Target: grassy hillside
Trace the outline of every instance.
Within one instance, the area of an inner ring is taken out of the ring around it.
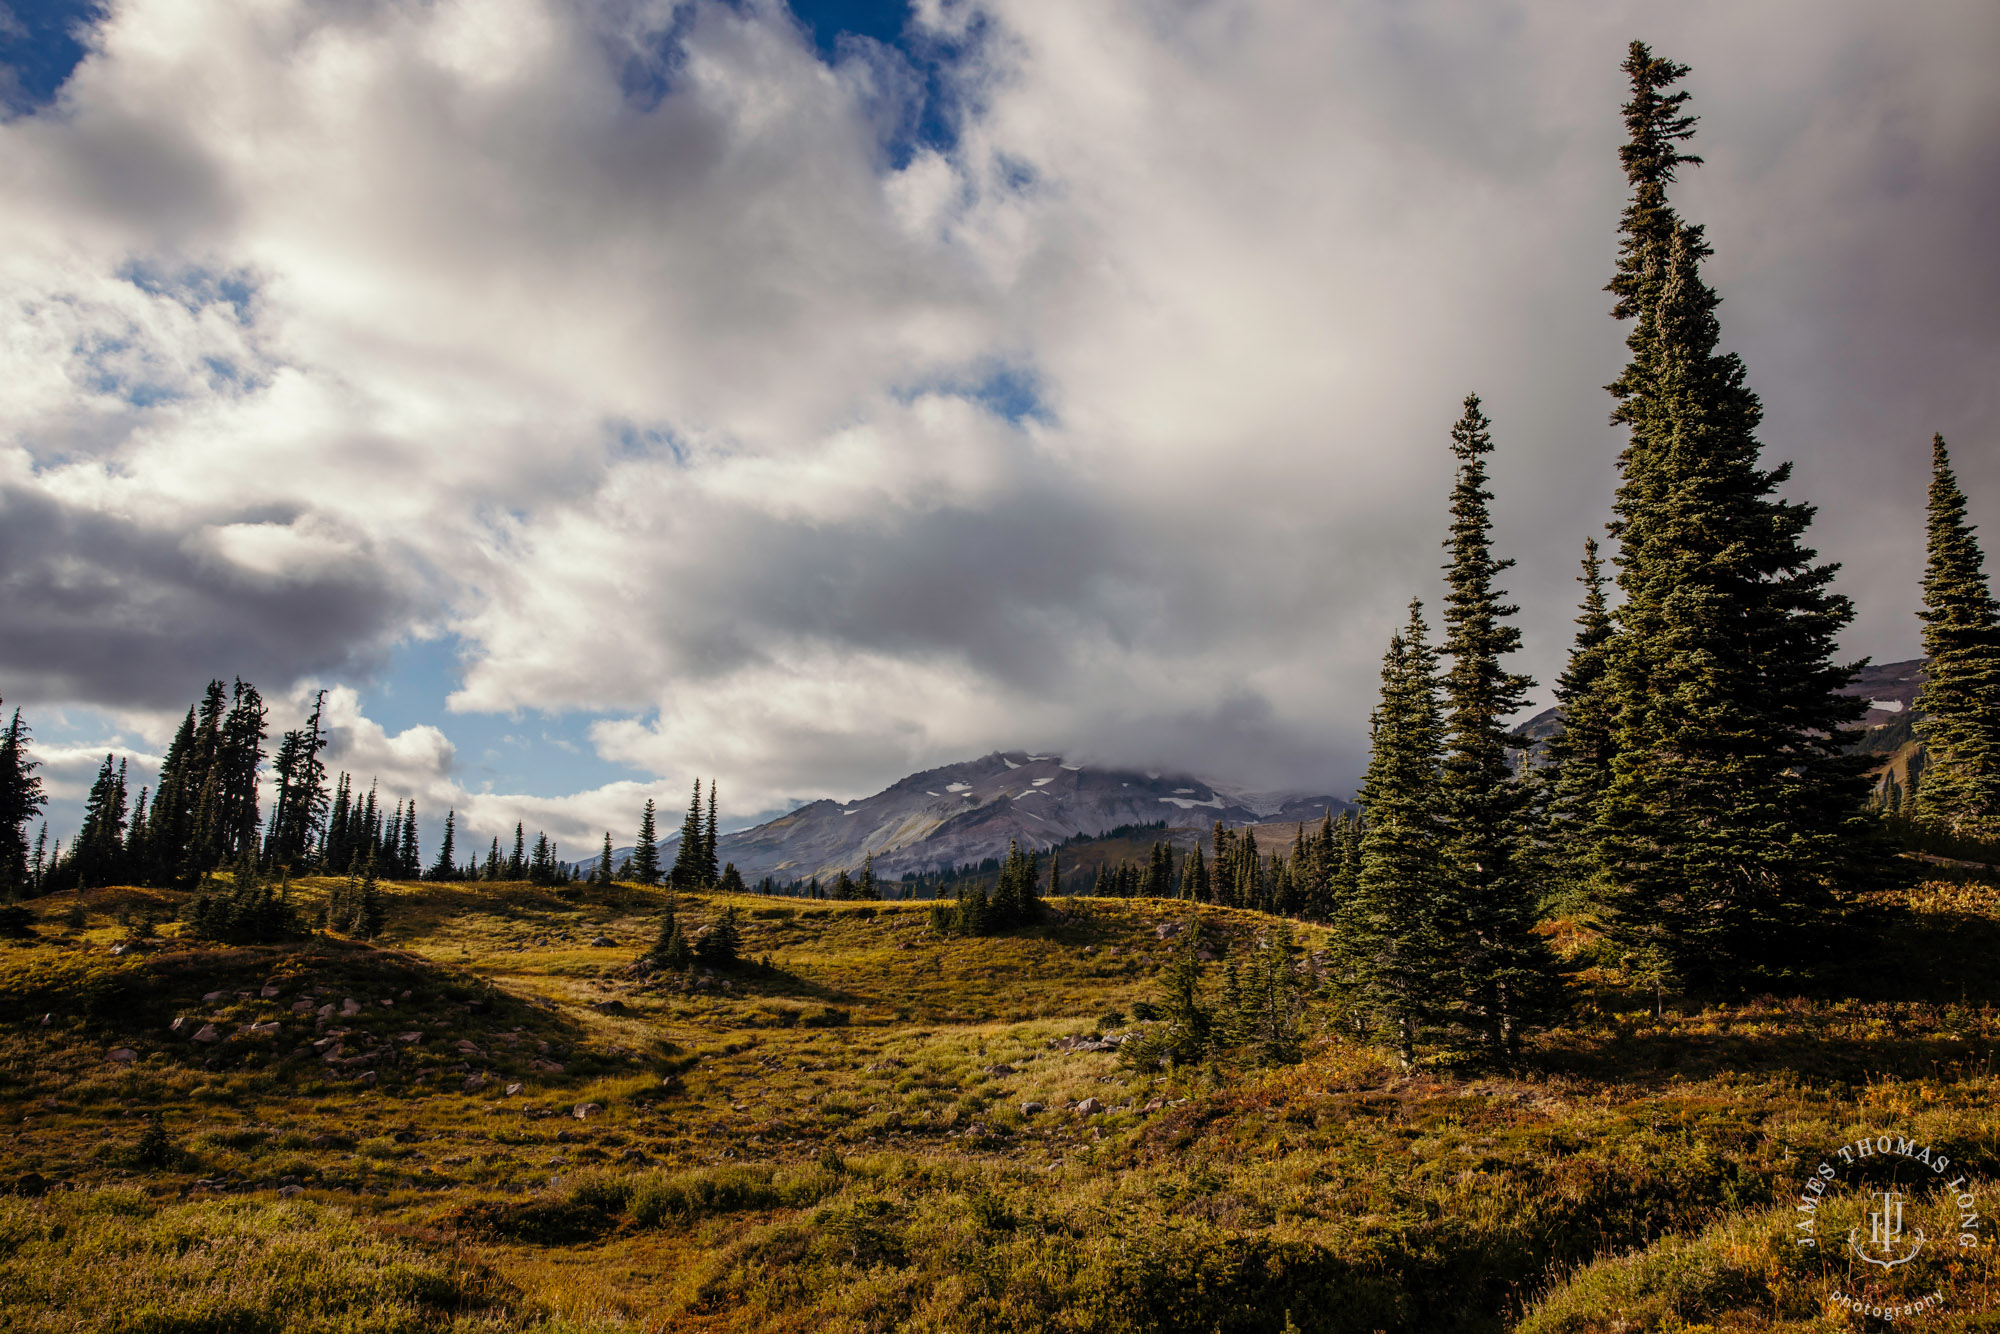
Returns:
[[[115,956],[111,950],[185,902],[173,893],[108,889],[36,902],[36,937],[0,944],[0,1221],[0,1328],[32,1330],[1257,1330],[1696,1330],[1861,1328],[1822,1301],[1828,1275],[1788,1246],[1788,1208],[1812,1156],[1876,1130],[1902,1129],[1998,1177],[2000,891],[1957,878],[1869,908],[1880,940],[1825,995],[1742,997],[1728,1004],[1655,1006],[1600,967],[1579,973],[1580,1022],[1537,1045],[1526,1070],[1404,1070],[1340,1038],[1329,1010],[1299,1066],[1139,1073],[1095,1037],[1124,1030],[1167,954],[1179,904],[1069,900],[1036,929],[988,940],[936,939],[923,906],[736,899],[750,965],[723,976],[663,977],[630,967],[654,937],[658,895],[636,888],[393,885],[388,935],[371,945],[325,935],[285,946],[218,948],[180,943],[173,923]],[[1974,1330],[2000,1295],[1989,1249],[1953,1257],[1952,1308],[1923,1327]],[[1265,926],[1256,914],[1207,910],[1203,940],[1220,968]],[[712,919],[725,899],[682,900],[686,917]],[[1557,939],[1587,947],[1588,930],[1565,923]]]

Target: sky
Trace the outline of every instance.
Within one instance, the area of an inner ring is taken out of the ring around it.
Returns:
[[[1686,64],[1701,131],[1675,201],[1709,230],[1725,337],[1766,402],[1765,455],[1797,462],[1787,494],[1819,506],[1812,537],[1856,607],[1847,653],[1914,657],[1928,438],[1943,431],[1987,535],[2000,531],[2000,13],[1986,0],[1605,3],[1601,0],[933,0],[796,4],[762,0],[11,0],[0,16],[0,695],[33,726],[59,836],[105,752],[148,781],[171,730],[211,676],[254,681],[283,731],[326,689],[336,765],[417,803],[433,846],[446,808],[480,842],[520,820],[587,854],[608,829],[627,843],[648,795],[677,812],[695,776],[717,779],[725,824],[739,826],[820,796],[857,797],[922,767],[1015,747],[1344,796],[1360,773],[1382,649],[1412,595],[1437,607],[1452,420],[1475,390],[1495,422],[1495,533],[1543,704],[1569,644],[1581,545],[1607,518],[1619,439],[1606,420],[1624,336],[1602,290],[1615,258],[1624,44],[1637,37]]]

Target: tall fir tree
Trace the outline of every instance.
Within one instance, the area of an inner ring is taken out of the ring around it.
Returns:
[[[1549,896],[1572,900],[1587,893],[1595,870],[1590,834],[1597,811],[1610,785],[1612,760],[1616,752],[1615,714],[1606,672],[1613,628],[1598,545],[1594,539],[1586,539],[1580,581],[1586,590],[1575,623],[1577,629],[1567,663],[1556,684],[1555,695],[1562,712],[1561,729],[1546,742],[1543,766],[1533,774],[1541,837],[1536,856],[1549,883]]]
[[[36,820],[47,800],[35,761],[29,758],[30,730],[16,708],[5,732],[0,734],[0,900],[21,896],[40,879],[31,860],[27,829]]]
[[[682,891],[704,888],[706,855],[702,807],[702,782],[695,779],[693,793],[679,836],[675,861],[668,878],[674,889]]]
[[[704,885],[715,885],[719,880],[717,802],[717,783],[712,777],[708,783],[706,817],[702,830],[702,836],[700,868]]]
[[[438,856],[427,877],[438,882],[458,879],[458,870],[455,860],[455,809],[448,809],[447,819]]]
[[[1455,996],[1457,907],[1442,856],[1446,829],[1439,775],[1443,741],[1434,652],[1429,646],[1420,602],[1411,601],[1407,625],[1393,635],[1383,663],[1380,701],[1370,720],[1371,755],[1357,796],[1367,816],[1361,844],[1351,935],[1344,949],[1352,972],[1349,996],[1372,1025],[1384,1026],[1406,1064],[1414,1061],[1436,1027],[1450,1019]]]
[[[128,804],[125,763],[108,753],[88,794],[81,828],[72,843],[70,855],[58,882],[88,889],[120,882],[125,870],[125,840]]]
[[[1923,579],[1922,642],[1929,666],[1915,703],[1915,733],[1926,749],[1926,763],[1916,795],[1915,816],[1919,824],[1960,838],[2000,839],[2000,613],[1983,567],[1983,553],[1966,518],[1967,502],[1953,472],[1944,439],[1934,435],[1927,518],[1927,561]]]
[[[1506,603],[1494,580],[1515,562],[1493,557],[1485,457],[1493,450],[1490,427],[1477,395],[1468,395],[1450,437],[1458,468],[1450,505],[1445,633],[1439,650],[1451,663],[1442,675],[1445,747],[1440,767],[1440,792],[1446,829],[1445,872],[1454,882],[1450,898],[1462,908],[1464,948],[1458,955],[1467,1015],[1493,1052],[1514,1055],[1525,1030],[1549,1022],[1560,993],[1556,961],[1535,930],[1537,904],[1528,873],[1528,788],[1516,779],[1509,752],[1526,744],[1505,722],[1526,704],[1532,678],[1506,670],[1502,659],[1520,649],[1521,632],[1508,621],[1519,609]]]
[[[523,822],[517,822],[512,852],[506,864],[506,879],[516,881],[526,879],[528,865]]]
[[[656,885],[661,878],[656,821],[656,802],[649,797],[644,805],[634,850],[628,864],[628,878],[645,885]],[[607,832],[606,843],[606,860],[609,856],[609,836]]]
[[[1716,296],[1701,279],[1700,262],[1711,253],[1700,227],[1682,222],[1666,199],[1677,168],[1700,160],[1680,150],[1695,128],[1683,92],[1668,92],[1688,71],[1634,42],[1624,66],[1632,87],[1622,159],[1632,188],[1614,280],[1615,316],[1632,321],[1627,369],[1613,385],[1614,421],[1629,427],[1612,527],[1622,602],[1615,614],[1605,683],[1616,717],[1611,781],[1593,825],[1597,861],[1615,911],[1614,925],[1646,969],[1704,984],[1746,983],[1755,974],[1797,966],[1827,942],[1845,896],[1881,868],[1880,848],[1866,836],[1864,760],[1844,754],[1866,701],[1838,693],[1856,670],[1832,662],[1837,636],[1853,615],[1846,599],[1829,591],[1835,569],[1802,543],[1814,510],[1776,498],[1790,465],[1762,469],[1755,432],[1762,410],[1736,354],[1720,354]]]
[[[602,885],[610,885],[613,879],[613,852],[611,834],[607,829],[604,835],[603,843],[597,864],[593,871],[593,882]]]

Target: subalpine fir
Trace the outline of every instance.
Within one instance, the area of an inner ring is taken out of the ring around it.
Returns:
[[[1369,1027],[1386,1031],[1406,1063],[1413,1062],[1432,1029],[1454,1018],[1458,909],[1441,855],[1446,833],[1438,769],[1443,743],[1434,654],[1427,642],[1420,602],[1411,601],[1408,625],[1393,635],[1383,662],[1380,703],[1370,719],[1371,754],[1357,797],[1366,814],[1351,924],[1340,943],[1341,965],[1350,978],[1344,988],[1360,1019]]]
[[[1927,559],[1923,585],[1923,649],[1929,661],[1926,680],[1915,702],[1915,733],[1925,746],[1927,763],[1916,793],[1915,816],[1918,824],[1959,838],[2000,839],[2000,614],[1983,568],[1983,554],[1966,519],[1967,501],[1953,473],[1944,439],[1934,436],[1927,522]]]
[[[1631,361],[1610,389],[1618,403],[1613,420],[1629,427],[1612,527],[1621,604],[1614,613],[1603,688],[1615,719],[1610,784],[1593,821],[1596,861],[1621,937],[1653,976],[1707,985],[1738,985],[1809,961],[1824,944],[1845,898],[1881,865],[1866,816],[1863,762],[1844,753],[1866,702],[1838,693],[1856,670],[1832,661],[1837,636],[1853,616],[1848,600],[1830,591],[1835,569],[1802,542],[1814,509],[1777,498],[1790,467],[1761,468],[1755,432],[1763,411],[1737,355],[1719,353],[1718,298],[1703,281],[1701,265],[1711,252],[1701,227],[1683,222],[1666,199],[1678,167],[1700,161],[1680,149],[1695,130],[1685,91],[1669,91],[1688,71],[1634,42],[1624,66],[1632,88],[1622,160],[1632,188],[1613,291],[1616,317],[1632,320]]]
[[[1495,1054],[1516,1054],[1524,1031],[1547,1023],[1560,998],[1556,961],[1534,929],[1537,904],[1524,853],[1529,839],[1528,788],[1516,779],[1510,751],[1523,743],[1505,721],[1524,707],[1532,679],[1506,669],[1503,659],[1520,649],[1521,633],[1508,619],[1517,613],[1494,583],[1514,562],[1493,557],[1485,457],[1493,451],[1490,426],[1476,394],[1468,396],[1450,438],[1458,466],[1451,502],[1442,654],[1450,663],[1442,675],[1444,748],[1438,774],[1444,828],[1443,873],[1452,883],[1449,897],[1460,908],[1462,944],[1456,960],[1465,1017]]]

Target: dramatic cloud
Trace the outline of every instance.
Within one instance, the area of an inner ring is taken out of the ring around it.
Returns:
[[[1853,651],[1910,655],[1925,441],[1938,428],[1956,442],[1973,497],[2000,503],[1996,416],[2000,267],[1986,233],[2000,197],[2000,27],[1982,4],[1410,5],[925,0],[903,50],[849,39],[831,64],[778,2],[122,3],[109,6],[57,101],[0,125],[0,301],[0,691],[12,701],[165,710],[215,675],[250,676],[275,696],[311,679],[359,683],[408,634],[452,631],[466,647],[456,715],[585,712],[608,782],[562,799],[468,792],[453,751],[454,715],[390,735],[343,688],[342,763],[494,830],[522,818],[570,838],[629,826],[638,801],[712,773],[738,815],[874,787],[916,766],[1008,745],[1204,771],[1265,786],[1352,782],[1382,645],[1410,595],[1436,602],[1449,424],[1472,389],[1497,420],[1496,509],[1537,675],[1551,679],[1567,642],[1577,550],[1606,514],[1617,444],[1603,391],[1623,351],[1601,290],[1615,251],[1621,48],[1635,34],[1692,65],[1705,157],[1678,196],[1710,228],[1726,331],[1767,400],[1769,453],[1800,462],[1794,493],[1823,507],[1815,537],[1859,605]]]

